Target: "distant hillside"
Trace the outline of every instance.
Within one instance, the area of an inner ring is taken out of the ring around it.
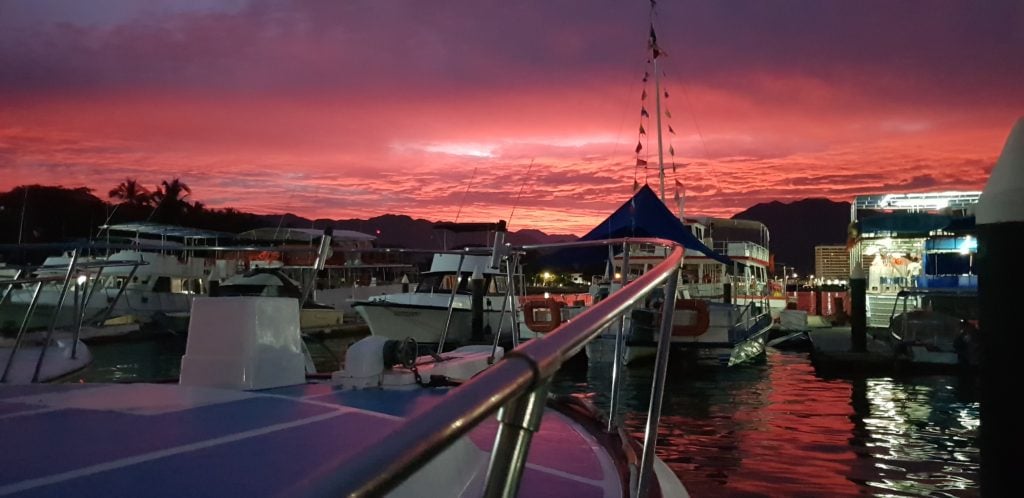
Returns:
[[[480,233],[457,234],[433,229],[435,222],[423,219],[415,219],[405,215],[388,214],[367,219],[348,219],[340,220],[320,219],[312,220],[291,214],[281,215],[267,215],[262,217],[268,226],[276,226],[280,223],[283,227],[298,228],[324,228],[331,225],[336,229],[351,230],[377,236],[379,246],[396,247],[438,249],[465,244],[483,245],[487,243],[486,234]],[[575,240],[577,236],[561,234],[550,234],[534,229],[524,229],[510,232],[507,241],[514,244],[554,243]]]
[[[432,249],[465,244],[486,244],[485,234],[454,234],[433,229],[434,222],[402,215],[383,215],[366,220],[354,219],[336,220],[322,219],[312,220],[292,214],[258,215],[242,212],[232,208],[210,209],[200,203],[182,202],[179,208],[163,217],[150,205],[112,204],[94,195],[90,189],[34,185],[17,187],[7,192],[0,192],[0,244],[26,243],[31,244],[74,241],[95,237],[101,224],[151,220],[191,227],[237,233],[261,227],[323,228],[329,225],[337,229],[352,230],[378,236],[380,246]],[[549,235],[539,230],[523,229],[509,234],[508,241],[514,244],[547,243],[575,240],[574,235]]]
[[[815,245],[845,244],[847,235],[847,229],[850,219],[850,202],[836,202],[820,198],[810,198],[790,203],[773,202],[757,204],[733,216],[733,218],[759,221],[767,226],[770,232],[770,245],[777,265],[795,266],[803,276],[814,272],[814,249]]]

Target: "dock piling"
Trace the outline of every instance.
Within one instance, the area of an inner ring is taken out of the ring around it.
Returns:
[[[867,279],[864,270],[860,261],[855,261],[850,276],[851,315],[851,351],[858,352],[867,352],[867,320],[866,295]]]
[[[1017,488],[1018,456],[1019,443],[1024,439],[1024,433],[1019,422],[1019,411],[1014,407],[1019,386],[1015,367],[1024,344],[1024,336],[1020,335],[1019,303],[1015,292],[1020,286],[1017,257],[1024,241],[1024,118],[1020,118],[1012,130],[983,191],[976,209],[976,222],[978,230],[978,251],[980,323],[982,353],[981,370],[980,482],[982,494],[995,496]]]

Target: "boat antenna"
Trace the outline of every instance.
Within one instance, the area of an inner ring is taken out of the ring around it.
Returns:
[[[461,214],[461,211],[465,203],[468,192],[475,178],[477,171],[478,167],[474,167],[474,169],[465,191],[455,218],[455,222],[457,223],[459,218]]]
[[[18,236],[18,243],[19,247],[22,243],[24,223],[27,206],[28,195],[30,187],[29,185],[24,186],[24,191],[23,202],[21,208]]]
[[[520,200],[524,190],[526,184],[529,179],[529,174],[534,164],[535,158],[532,158],[523,180],[522,184],[510,214],[508,218],[506,225],[506,229],[511,225],[512,219],[516,208]]]

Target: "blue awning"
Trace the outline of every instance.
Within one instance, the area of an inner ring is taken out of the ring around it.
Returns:
[[[733,261],[709,248],[694,236],[689,228],[674,215],[648,186],[644,185],[631,199],[627,201],[608,217],[580,239],[586,241],[633,237],[644,238],[659,238],[681,243],[685,248],[695,250],[723,264],[732,265]],[[557,266],[575,266],[581,264],[590,264],[606,260],[608,253],[606,248],[581,248],[562,250],[542,260],[546,264]]]

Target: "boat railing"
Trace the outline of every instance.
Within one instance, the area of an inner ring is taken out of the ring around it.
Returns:
[[[14,285],[28,285],[35,284],[31,299],[14,340],[3,371],[0,375],[0,383],[6,382],[31,320],[32,316],[36,309],[43,286],[46,283],[61,282],[61,289],[51,316],[31,381],[38,382],[41,370],[69,290],[74,283],[75,296],[74,330],[70,355],[72,359],[77,358],[77,346],[86,312],[84,303],[88,303],[99,284],[103,269],[111,267],[131,267],[131,275],[139,266],[147,264],[142,261],[94,262],[78,263],[79,250],[72,251],[70,259],[63,276],[37,276],[21,278],[21,271],[14,279],[0,280],[0,286],[6,286],[1,303],[11,294]],[[97,270],[93,282],[82,296],[81,307],[78,298],[79,286],[88,281],[87,277],[83,276],[83,281],[78,282],[73,279],[81,270]],[[120,296],[120,291],[117,297],[109,305],[110,309]]]
[[[532,435],[539,429],[551,380],[561,365],[599,335],[602,329],[623,316],[657,287],[664,285],[664,302],[647,420],[645,426],[643,448],[634,488],[630,490],[630,496],[646,496],[653,483],[655,447],[666,374],[679,267],[684,254],[683,246],[660,239],[619,239],[615,240],[536,245],[511,248],[504,258],[527,250],[576,248],[626,243],[647,243],[665,247],[669,253],[658,265],[543,337],[525,343],[509,352],[493,366],[447,393],[445,402],[414,414],[388,434],[380,436],[380,442],[356,462],[347,462],[326,480],[320,494],[352,496],[380,496],[392,489],[446,448],[492,414],[498,413],[499,426],[485,477],[485,496],[515,496],[523,473]],[[608,418],[613,418],[619,401],[614,395],[620,381],[619,368],[622,358],[623,331],[620,326],[616,339],[616,353],[612,376],[612,403]]]

